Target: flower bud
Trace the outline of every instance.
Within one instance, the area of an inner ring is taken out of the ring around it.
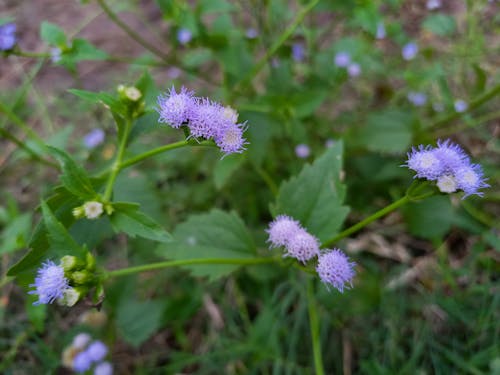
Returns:
[[[67,256],[63,256],[60,260],[60,264],[66,273],[75,269],[79,266],[83,265],[81,261],[77,258],[74,256],[65,255]]]
[[[95,270],[96,262],[95,257],[89,252],[87,252],[86,255],[86,270],[91,271]]]
[[[81,292],[76,289],[71,287],[66,289],[63,293],[63,297],[59,298],[57,301],[59,305],[64,306],[72,307],[73,306],[77,303],[81,296]]]
[[[85,212],[83,208],[84,207],[74,207],[72,211],[72,215],[77,219],[79,219],[85,217]]]
[[[94,276],[90,273],[84,270],[85,271],[77,271],[73,272],[69,275],[69,279],[73,281],[74,283],[82,285],[86,284],[92,281]]]

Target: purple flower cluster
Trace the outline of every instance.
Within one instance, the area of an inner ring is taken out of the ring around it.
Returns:
[[[226,154],[239,153],[243,152],[245,149],[246,140],[242,137],[245,130],[245,124],[237,124],[238,113],[230,107],[225,107],[218,103],[205,98],[201,98],[195,97],[193,92],[183,87],[178,93],[173,86],[166,95],[159,96],[157,110],[160,116],[159,121],[167,124],[176,129],[186,125],[189,130],[189,137],[197,139],[213,139],[218,147]]]
[[[336,54],[334,58],[334,64],[338,67],[342,68],[346,68],[347,72],[348,73],[350,77],[356,77],[360,75],[361,73],[361,67],[358,63],[351,60],[351,57],[349,53],[344,51],[341,51]]]
[[[470,158],[461,147],[453,143],[449,139],[444,141],[438,141],[438,147],[436,148],[421,145],[417,148],[413,148],[408,154],[407,167],[417,172],[415,177],[435,181],[440,191],[446,193],[452,193],[458,190],[464,191],[464,197],[475,194],[481,196],[484,194],[478,190],[489,186],[485,181],[482,169],[480,165],[471,163]]]
[[[53,262],[49,260],[42,264],[42,266],[38,269],[34,284],[30,284],[30,287],[35,287],[35,290],[29,291],[28,294],[34,294],[38,295],[38,301],[34,302],[34,305],[45,304],[51,303],[55,300],[63,298],[65,291],[70,290],[69,281],[65,276],[63,267],[61,265],[57,265]]]
[[[427,95],[424,93],[420,92],[416,92],[410,91],[407,95],[408,100],[415,106],[420,107],[425,105],[427,101]]]
[[[355,274],[354,269],[355,263],[349,261],[348,257],[341,251],[337,249],[320,252],[320,243],[318,239],[303,228],[298,221],[286,215],[279,215],[275,220],[270,223],[267,231],[271,248],[285,246],[285,257],[292,257],[304,263],[318,256],[318,262],[316,270],[322,282],[335,288],[343,293],[344,287],[349,287]]]
[[[79,373],[83,373],[90,370],[95,364],[94,371],[94,375],[110,375],[113,373],[113,369],[110,363],[104,360],[109,351],[107,347],[103,342],[96,340],[89,344],[79,348],[81,350],[73,357],[72,367],[75,372]]]
[[[4,51],[11,50],[14,46],[16,43],[16,34],[15,36],[16,29],[16,25],[13,23],[6,23],[8,24],[1,25],[0,28],[0,51]]]

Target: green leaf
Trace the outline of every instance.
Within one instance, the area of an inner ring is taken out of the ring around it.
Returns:
[[[214,182],[217,189],[219,190],[223,187],[234,172],[243,164],[245,160],[245,156],[241,154],[234,154],[223,158],[216,163],[214,170]]]
[[[66,255],[72,255],[84,258],[86,250],[79,246],[71,236],[68,231],[54,215],[52,211],[45,201],[41,201],[41,205],[43,218],[43,222],[48,234],[47,238],[50,246],[50,252],[59,257]]]
[[[159,254],[169,259],[177,260],[203,258],[218,258],[237,259],[254,257],[256,249],[252,238],[241,219],[234,213],[228,213],[215,209],[206,214],[193,215],[185,222],[177,226],[173,234],[174,242],[163,245],[158,249]],[[184,266],[196,276],[207,276],[212,280],[229,274],[238,268],[238,265],[191,265],[193,266]]]
[[[73,94],[83,99],[93,103],[103,104],[109,107],[111,111],[122,116],[126,115],[127,109],[124,104],[112,95],[104,92],[98,92],[100,93],[90,91],[74,89],[69,89],[68,91]]]
[[[117,309],[116,323],[119,330],[124,339],[133,346],[137,347],[146,340],[160,327],[161,317],[165,307],[165,303],[161,301],[138,301],[131,298],[124,298]]]
[[[170,234],[150,217],[139,211],[139,205],[135,203],[123,202],[113,203],[114,213],[110,216],[110,220],[115,232],[123,232],[132,237],[138,236],[161,242],[170,242],[172,239]]]
[[[104,60],[109,56],[106,52],[94,46],[86,40],[82,39],[73,39],[71,51],[65,54],[65,58],[69,58],[75,63],[80,61],[89,60],[91,61],[96,60]]]
[[[243,121],[248,121],[248,128],[245,134],[249,142],[248,149],[246,153],[250,161],[257,165],[261,165],[265,158],[269,150],[269,145],[273,136],[277,134],[280,130],[281,125],[280,120],[268,114],[251,111],[243,111],[239,113]]]
[[[299,175],[281,184],[275,206],[272,211],[274,215],[283,214],[289,215],[300,222],[307,230],[318,237],[322,242],[337,234],[349,211],[348,207],[343,205],[346,191],[345,185],[341,182],[343,143],[339,140],[311,165],[306,164]]]
[[[57,46],[61,47],[66,45],[66,36],[64,30],[58,26],[54,24],[50,23],[46,21],[43,21],[40,27],[40,31],[41,39],[46,42],[50,45]]]
[[[353,144],[364,147],[372,151],[392,153],[398,153],[406,151],[410,145],[412,137],[412,125],[415,120],[412,114],[406,111],[398,109],[388,109],[383,111],[375,112],[367,116],[367,120],[363,127],[355,130],[350,134],[350,139]]]
[[[89,177],[84,169],[75,162],[66,152],[51,146],[47,146],[49,151],[58,161],[61,165],[63,174],[60,176],[60,180],[68,191],[84,200],[96,199],[97,194],[94,190]]]
[[[31,227],[31,213],[26,213],[16,217],[9,222],[8,225],[4,228],[0,237],[0,254],[12,252],[25,247],[29,234]]]
[[[456,28],[456,24],[455,19],[451,16],[443,14],[434,14],[428,16],[422,23],[423,28],[437,35],[442,36],[447,36],[451,35],[455,32]]]

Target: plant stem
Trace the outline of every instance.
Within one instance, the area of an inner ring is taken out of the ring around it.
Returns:
[[[200,142],[188,140],[184,140],[178,142],[158,147],[138,155],[129,159],[120,164],[120,169],[123,169],[138,163],[152,156],[171,150],[187,146],[214,146],[214,143],[210,141],[204,141]]]
[[[111,197],[114,185],[116,179],[118,174],[122,168],[122,161],[126,146],[132,123],[132,120],[129,116],[125,121],[125,126],[120,142],[119,147],[116,158],[111,168],[111,172],[108,179],[103,198],[105,202],[109,201]]]
[[[23,130],[36,142],[44,149],[45,145],[44,141],[22,120],[4,104],[5,103],[0,102],[0,113],[4,113],[8,119],[18,126]]]
[[[274,44],[270,47],[262,58],[257,62],[252,70],[239,82],[237,86],[241,84],[245,85],[251,82],[254,76],[256,76],[269,60],[286,41],[293,33],[296,29],[301,23],[305,17],[317,4],[320,0],[312,0],[299,12],[294,20],[285,30],[278,38]]]
[[[144,265],[125,268],[106,272],[104,275],[104,279],[121,276],[124,276],[136,273],[144,272],[173,267],[191,265],[207,265],[211,264],[214,265],[218,264],[235,265],[255,265],[259,264],[272,263],[277,261],[277,258],[271,257],[265,258],[232,259],[222,258],[211,258],[191,259],[168,261],[153,263]]]
[[[320,330],[318,316],[314,297],[313,284],[313,280],[309,280],[307,288],[307,295],[309,318],[310,328],[314,361],[315,371],[316,375],[324,375],[324,371],[321,351],[320,334]]]
[[[414,199],[406,195],[389,205],[376,212],[363,220],[341,232],[339,234],[323,243],[323,246],[327,247],[333,244],[339,240],[352,234],[358,231],[367,225],[379,218],[389,213],[402,206],[410,201]]]
[[[466,130],[466,129],[475,127],[493,120],[500,118],[500,111],[496,111],[494,112],[488,113],[483,116],[474,119],[472,123],[465,123],[452,127],[448,127],[440,129],[434,132],[433,137],[436,138],[445,137],[458,132],[462,130]]]

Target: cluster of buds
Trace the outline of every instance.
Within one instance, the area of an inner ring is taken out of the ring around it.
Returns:
[[[58,304],[71,307],[77,303],[81,298],[87,294],[90,289],[96,285],[95,271],[96,265],[95,259],[88,251],[84,260],[80,259],[74,256],[63,256],[57,264],[50,260],[44,262],[37,272],[34,283],[29,286],[36,288],[27,293],[38,295],[38,300],[33,304],[48,304],[57,301]]]

